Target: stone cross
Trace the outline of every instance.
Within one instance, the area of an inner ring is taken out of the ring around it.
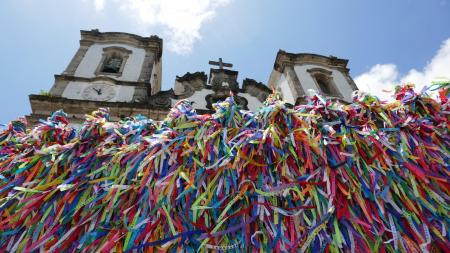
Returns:
[[[218,62],[216,61],[209,61],[210,66],[211,65],[214,65],[219,66],[219,69],[223,69],[225,67],[230,67],[230,68],[234,65],[230,63],[225,63],[222,61],[222,57],[221,59],[220,57]]]

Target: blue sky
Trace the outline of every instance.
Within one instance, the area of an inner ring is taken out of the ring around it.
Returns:
[[[49,0],[5,0],[0,3],[0,54],[2,58],[0,65],[0,105],[2,109],[0,123],[5,123],[19,116],[29,114],[31,110],[28,101],[28,94],[35,94],[42,90],[49,90],[53,83],[53,74],[59,74],[64,70],[79,46],[80,31],[98,28],[102,31],[119,31],[145,35],[156,34],[163,38],[165,45],[163,57],[163,89],[171,88],[177,75],[182,75],[188,71],[209,71],[208,60],[220,57],[234,64],[234,69],[239,71],[239,80],[249,77],[266,83],[271,72],[276,53],[280,49],[295,53],[304,52],[338,56],[349,60],[350,72],[361,88],[380,94],[381,89],[389,89],[392,83],[411,81],[416,82],[428,82],[433,78],[450,78],[450,0],[347,0],[343,1],[329,0],[244,0],[77,0],[71,1]]]

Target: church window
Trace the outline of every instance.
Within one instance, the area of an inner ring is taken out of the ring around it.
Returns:
[[[324,95],[336,97],[342,97],[341,93],[340,93],[335,84],[333,79],[332,72],[321,68],[314,68],[306,70],[311,74],[311,76],[315,82],[320,92]]]
[[[122,64],[123,60],[122,56],[114,52],[110,57],[106,58],[105,62],[102,69],[102,72],[111,73],[118,73]]]
[[[316,77],[316,81],[320,89],[324,94],[331,95],[332,93],[330,86],[330,84],[327,80],[323,75],[317,75]]]
[[[122,47],[117,47],[107,47],[103,49],[103,53],[102,58],[96,72],[95,71],[96,75],[111,75],[119,77],[121,76],[127,60],[132,51]]]

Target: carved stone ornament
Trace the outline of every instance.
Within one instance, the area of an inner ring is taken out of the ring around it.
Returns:
[[[242,87],[243,92],[247,93],[257,98],[261,102],[265,101],[268,95],[272,93],[271,89],[261,82],[258,82],[253,79],[252,79],[247,78],[243,80],[243,89]]]
[[[173,89],[172,89],[165,91],[161,91],[148,98],[149,104],[152,107],[162,107],[169,108],[173,105],[172,104],[171,98],[174,98],[175,96]]]
[[[192,96],[195,92],[195,91],[199,91],[205,88],[206,88],[207,76],[204,72],[200,72],[190,73],[189,72],[185,74],[185,75],[176,77],[176,81],[177,85],[181,85],[182,89],[182,91],[178,91],[176,88],[174,92],[175,94],[178,98],[187,98]]]
[[[205,72],[196,72],[192,73],[188,72],[182,76],[176,76],[176,81],[183,82],[189,82],[194,81],[199,79],[205,82],[203,83],[206,83],[207,79],[207,74],[206,76]]]
[[[230,96],[229,92],[227,95],[210,94],[205,97],[205,99],[207,103],[206,107],[211,110],[213,109],[212,105],[220,101],[224,101],[226,98]],[[248,102],[246,98],[237,95],[233,95],[235,96],[233,97],[236,103],[241,106],[241,109],[248,110]]]
[[[212,88],[212,90],[221,95],[224,94],[229,94],[230,91],[237,93],[239,92],[239,86],[238,82],[234,79],[223,73],[217,73],[211,84]]]

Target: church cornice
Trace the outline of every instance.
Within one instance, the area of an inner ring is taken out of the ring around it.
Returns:
[[[89,30],[80,30],[81,36],[80,45],[89,45],[95,43],[121,43],[129,45],[146,49],[152,49],[157,52],[157,58],[160,59],[162,55],[163,45],[163,40],[159,37],[155,35],[148,37],[144,37],[137,35],[128,33],[120,32],[101,32],[97,29]]]
[[[201,80],[205,82],[206,84],[207,78],[207,74],[206,76],[205,72],[196,72],[192,73],[188,72],[182,76],[176,76],[176,81],[181,82],[189,82],[195,80]]]
[[[118,80],[114,78],[108,76],[102,75],[96,76],[91,78],[68,75],[63,74],[61,75],[55,75],[55,80],[77,81],[84,82],[85,82],[106,81],[115,84],[120,85],[133,86],[148,87],[149,83],[150,82],[138,82],[126,81]]]
[[[149,104],[145,102],[117,102],[95,101],[71,99],[60,97],[55,97],[43,95],[37,95],[31,94],[29,98],[32,109],[32,114],[27,117],[30,121],[37,122],[39,118],[44,118],[53,112],[61,109],[68,114],[72,122],[79,122],[83,120],[86,114],[89,114],[99,108],[109,108],[111,119],[113,121],[117,121],[124,117],[126,117],[139,114],[155,120],[161,120],[165,118],[170,109],[170,108],[153,104]]]
[[[58,108],[63,109],[66,107],[71,107],[71,105],[75,105],[79,108],[87,107],[86,106],[91,104],[95,108],[105,107],[106,108],[111,108],[115,107],[122,108],[127,108],[150,109],[157,109],[166,111],[170,108],[166,106],[159,106],[156,104],[150,104],[146,102],[118,102],[96,101],[88,100],[72,99],[61,97],[57,97],[44,95],[30,94],[29,99],[31,103],[39,103],[39,101],[42,105],[45,103],[50,103],[57,106]],[[53,109],[49,109],[50,113]],[[41,107],[37,109],[42,109]]]
[[[347,68],[348,60],[339,58],[332,56],[327,57],[322,55],[306,53],[289,53],[280,49],[277,54],[276,59],[274,65],[274,69],[279,72],[283,72],[285,67],[288,66],[302,65],[310,63],[311,64],[315,64],[322,65],[327,67],[339,69],[345,73],[349,73],[349,69]]]

